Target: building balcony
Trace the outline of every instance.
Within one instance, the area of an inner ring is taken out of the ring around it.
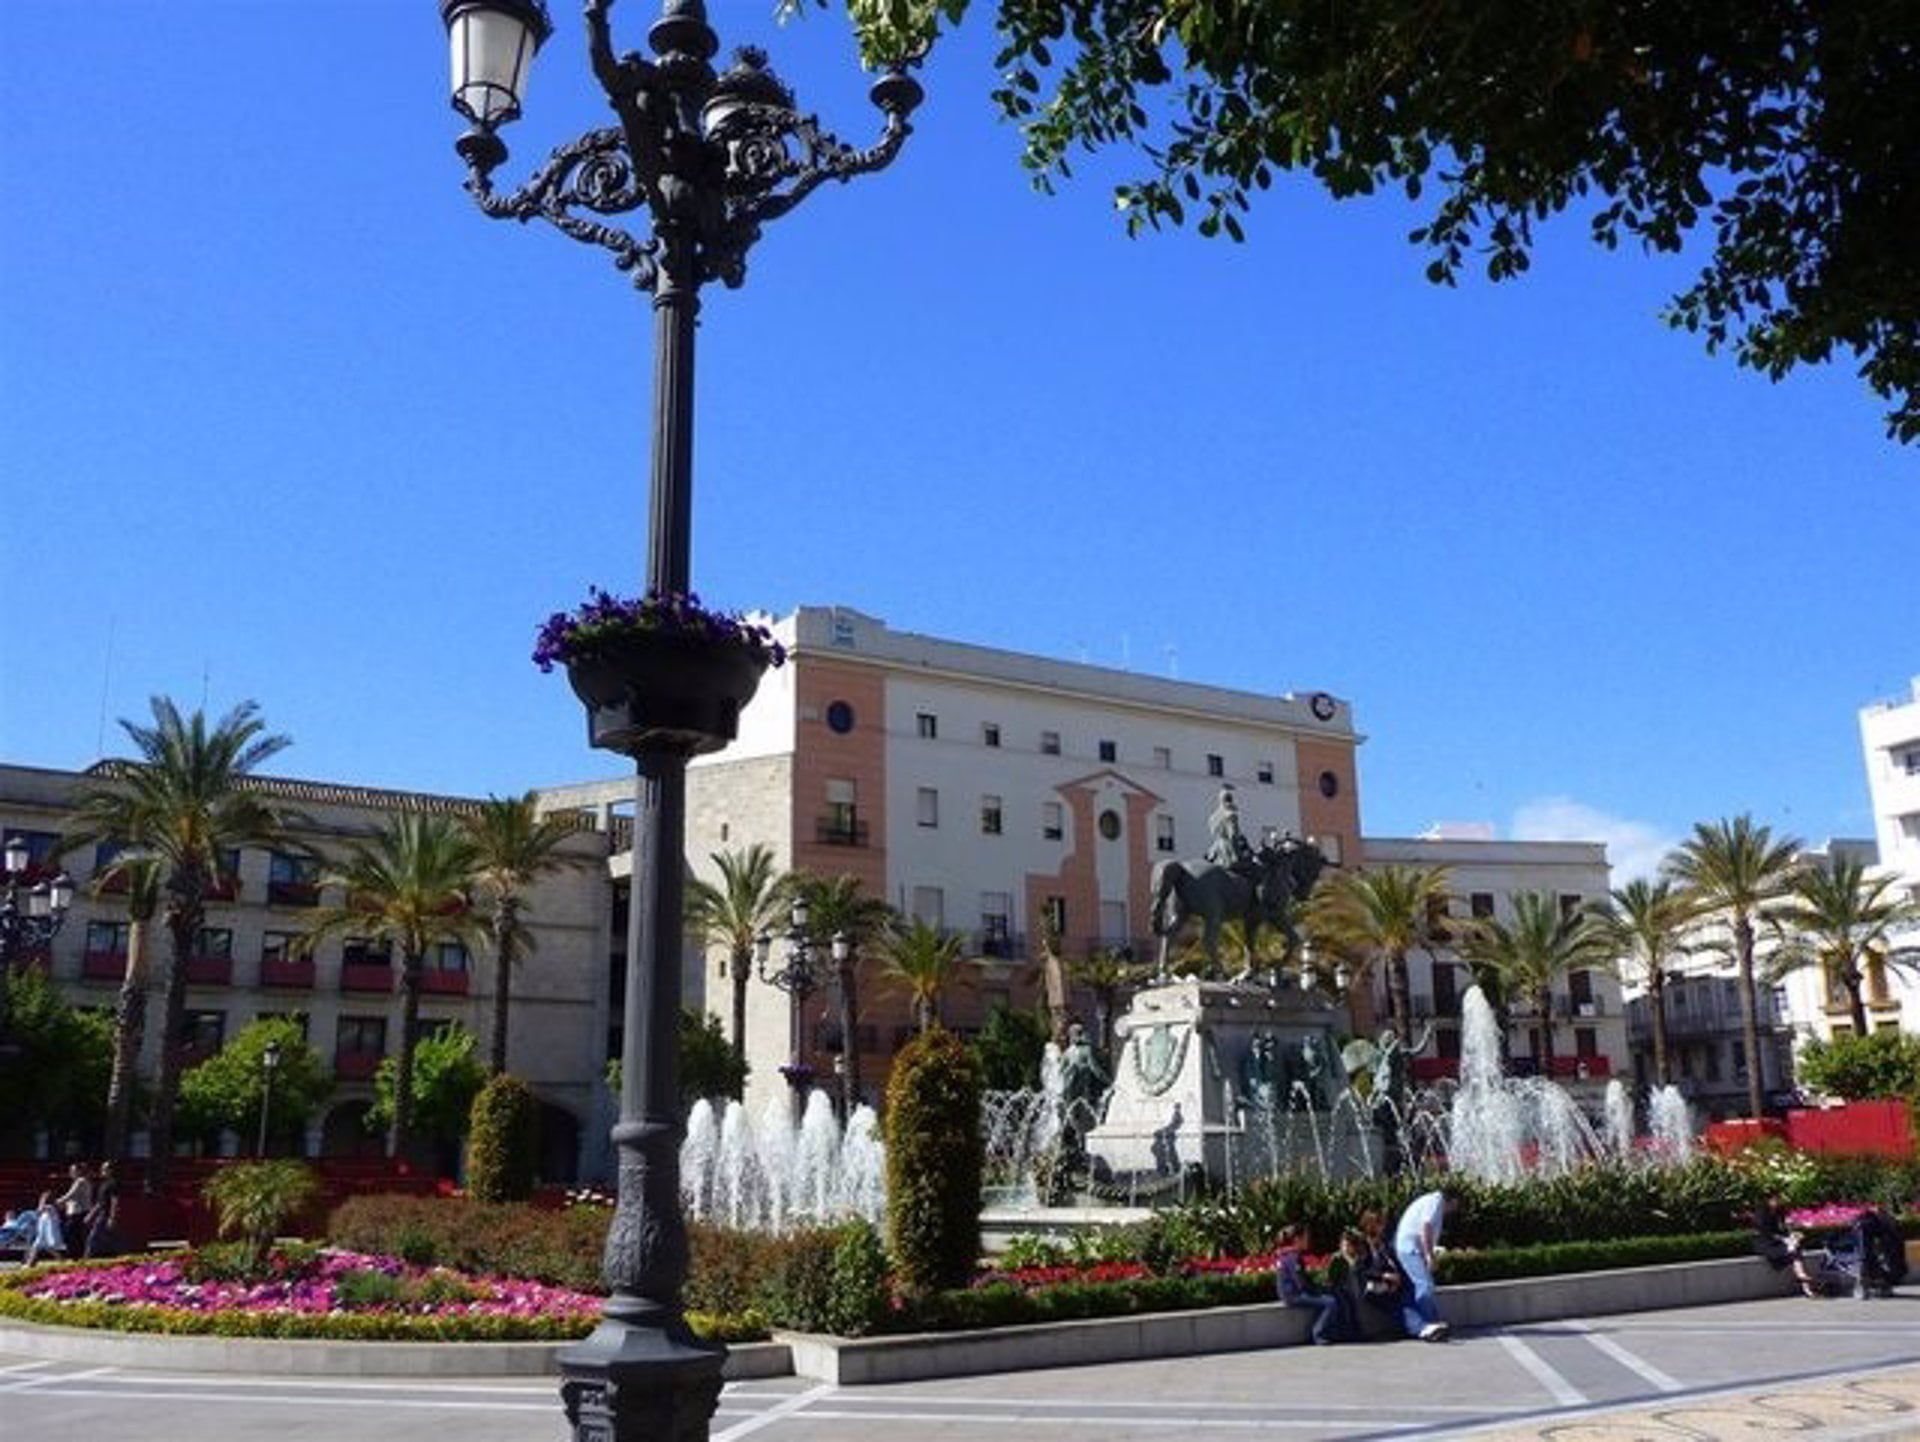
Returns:
[[[815,842],[822,845],[863,848],[869,846],[869,824],[860,820],[847,821],[831,817],[816,818]]]
[[[320,888],[316,883],[289,881],[270,881],[267,890],[267,898],[270,905],[297,907],[316,907],[320,900]]]
[[[226,986],[231,985],[233,966],[231,957],[199,956],[188,958],[186,964],[187,979],[189,984],[199,986]]]
[[[122,951],[90,951],[83,953],[81,975],[83,980],[94,981],[121,982],[124,978],[128,954]]]
[[[205,899],[209,901],[232,902],[238,898],[240,887],[237,877],[215,877],[210,883],[205,894]]]
[[[393,990],[393,968],[388,963],[343,962],[340,972],[340,989],[344,992],[357,992],[391,994]]]
[[[1024,959],[1027,954],[1026,935],[997,930],[979,932],[972,939],[973,949],[978,956],[986,959],[1009,960]]]
[[[470,988],[470,973],[464,970],[426,969],[421,974],[421,989],[425,995],[468,995]]]
[[[316,966],[311,958],[301,959],[263,960],[260,966],[259,985],[263,988],[310,990],[316,982]]]
[[[370,1052],[336,1052],[334,1059],[334,1067],[336,1078],[343,1081],[363,1081],[373,1079],[383,1058],[381,1054]]]

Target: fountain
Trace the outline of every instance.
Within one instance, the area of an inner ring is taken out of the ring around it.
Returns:
[[[701,1099],[690,1111],[680,1155],[682,1199],[689,1217],[734,1227],[779,1232],[858,1217],[878,1223],[884,1214],[884,1156],[875,1113],[867,1106],[858,1107],[843,1133],[825,1091],[812,1090],[797,1124],[785,1096],[773,1097],[757,1118],[750,1118],[739,1101],[728,1101],[716,1124],[714,1103]]]
[[[1652,1151],[1661,1161],[1676,1165],[1683,1164],[1692,1158],[1695,1148],[1695,1133],[1689,1105],[1676,1086],[1670,1084],[1654,1089],[1649,1102],[1649,1124]]]

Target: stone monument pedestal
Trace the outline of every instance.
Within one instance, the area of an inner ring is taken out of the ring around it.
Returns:
[[[1335,1028],[1347,1018],[1320,997],[1282,991],[1254,982],[1174,980],[1137,992],[1126,1014],[1117,1021],[1112,1086],[1100,1119],[1084,1136],[1093,1181],[1101,1189],[1144,1193],[1171,1188],[1197,1167],[1216,1185],[1232,1184],[1248,1174],[1250,1156],[1266,1155],[1259,1173],[1324,1166],[1313,1140],[1325,1127],[1279,1125],[1286,1117],[1328,1116],[1346,1086]]]

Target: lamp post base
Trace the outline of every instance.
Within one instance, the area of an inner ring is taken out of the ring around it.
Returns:
[[[706,1442],[721,1390],[725,1347],[698,1341],[678,1320],[651,1325],[608,1316],[585,1341],[559,1354],[562,1398],[575,1442]]]

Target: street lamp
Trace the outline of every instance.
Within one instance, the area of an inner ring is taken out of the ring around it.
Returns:
[[[25,838],[16,834],[7,838],[0,852],[0,866],[4,866],[4,892],[0,894],[0,975],[45,948],[67,919],[74,894],[73,883],[63,872],[26,888],[33,855]],[[0,985],[0,1052],[12,1051],[11,1030],[4,987]],[[27,892],[23,903],[21,894],[24,886]]]
[[[281,1051],[278,1042],[270,1042],[263,1048],[260,1059],[262,1070],[263,1090],[259,1117],[256,1156],[264,1158],[266,1154],[273,1079],[281,1060]]]
[[[772,966],[775,933],[763,930],[756,939],[757,969],[761,981],[789,995],[789,1062],[780,1069],[793,1089],[795,1109],[813,1073],[803,1052],[802,1019],[806,1001],[820,986],[811,936],[808,929],[809,909],[804,898],[796,898],[791,905],[788,928],[777,938],[783,945],[778,967]]]
[[[654,306],[655,349],[647,584],[653,594],[689,593],[695,324],[700,287],[712,279],[737,288],[763,224],[788,212],[823,183],[881,169],[902,147],[923,90],[899,65],[885,71],[869,90],[885,121],[876,143],[863,149],[842,142],[802,113],[759,51],[743,49],[723,75],[709,63],[720,46],[702,0],[665,0],[647,35],[654,59],[614,49],[609,0],[586,0],[588,61],[619,122],[561,145],[518,191],[497,195],[490,177],[508,155],[497,130],[520,115],[531,60],[552,29],[541,0],[441,0],[450,48],[453,105],[471,124],[455,147],[467,165],[466,189],[489,218],[547,221],[570,237],[605,249]],[[563,1399],[577,1442],[704,1438],[719,1395],[724,1350],[691,1337],[679,1301],[689,1255],[678,1185],[677,1018],[680,1000],[686,764],[690,755],[725,743],[715,727],[606,732],[596,742],[634,758],[637,782],[620,1118],[612,1134],[619,1155],[617,1201],[604,1256],[609,1299],[593,1336],[560,1355]],[[609,222],[628,213],[641,222],[632,233]]]

